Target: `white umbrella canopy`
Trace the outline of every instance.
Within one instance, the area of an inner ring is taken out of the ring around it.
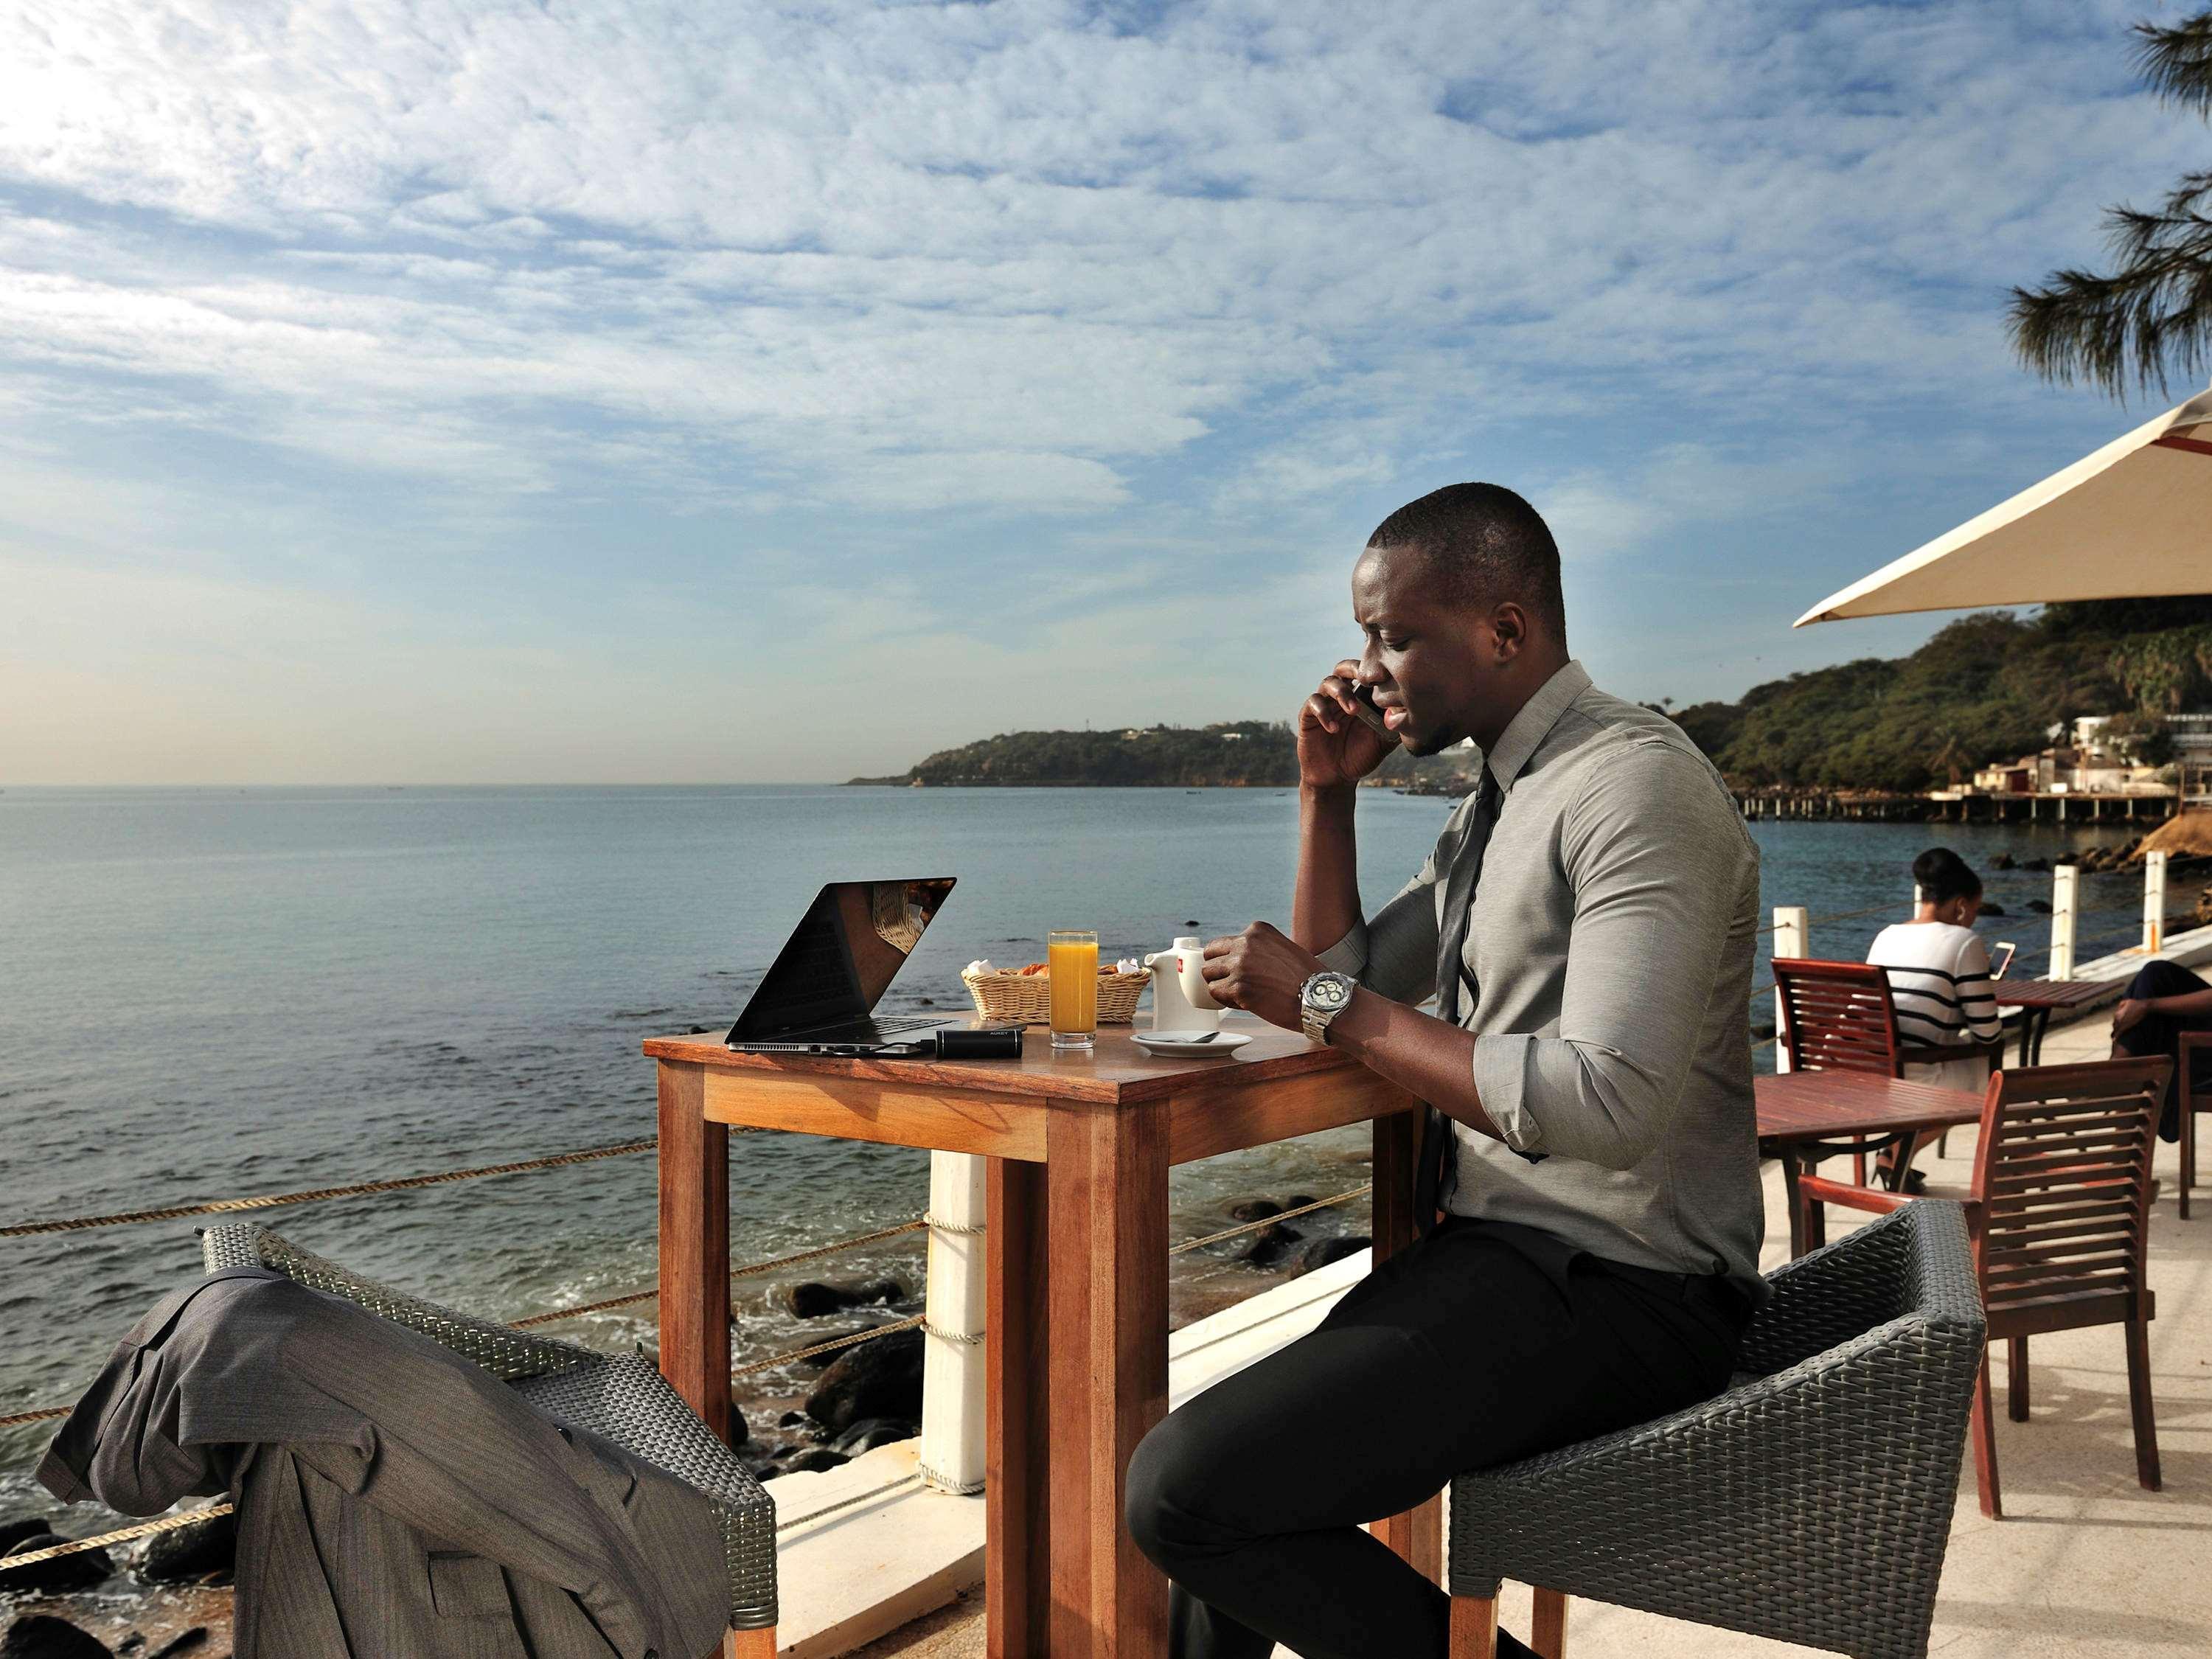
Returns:
[[[2206,392],[1818,604],[1794,624],[1906,612],[2212,592],[2212,391]]]

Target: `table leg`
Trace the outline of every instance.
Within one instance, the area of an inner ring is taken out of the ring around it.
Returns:
[[[1418,1109],[1395,1113],[1373,1121],[1371,1234],[1374,1262],[1378,1263],[1416,1240],[1419,1218],[1414,1215],[1415,1171],[1425,1123],[1425,1112]],[[1441,1583],[1443,1572],[1442,1492],[1414,1509],[1372,1524],[1370,1531],[1431,1582]]]
[[[2054,1011],[2049,1008],[2035,1010],[2035,1018],[2033,1023],[2033,1044],[2028,1063],[2031,1066],[2041,1065],[2041,1054],[2045,1037]]]
[[[720,1438],[729,1439],[731,1420],[727,1130],[704,1117],[704,1067],[663,1061],[658,1067],[659,1159],[659,1365],[663,1376]]]
[[[1046,1412],[1048,1243],[1045,1167],[1036,1164],[992,1158],[988,1170],[986,1234],[989,1297],[987,1311],[986,1605],[988,1659],[1043,1659],[1048,1651],[1050,1579],[1048,1422]]]
[[[1799,1186],[1801,1167],[1797,1154],[1787,1145],[1779,1148],[1785,1191],[1785,1202],[1790,1235],[1790,1258],[1794,1261],[1807,1252],[1805,1220]]]
[[[1167,1401],[1167,1126],[1164,1103],[1087,1108],[1054,1103],[1048,1129],[1047,1186],[1053,1245],[1048,1255],[1051,1600],[1049,1650],[1053,1659],[1149,1659],[1166,1652],[1167,1580],[1139,1552],[1122,1523],[1127,1463],[1139,1439],[1165,1415]]]
[[[2032,1065],[2034,1048],[2033,1037],[2037,1011],[2032,1006],[2021,1008],[2019,1036],[2019,1063],[2023,1068]]]

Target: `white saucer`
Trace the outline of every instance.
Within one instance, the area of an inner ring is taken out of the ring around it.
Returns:
[[[1146,1052],[1163,1056],[1198,1057],[1229,1054],[1253,1040],[1249,1036],[1223,1030],[1211,1035],[1201,1030],[1132,1031],[1132,1040]]]

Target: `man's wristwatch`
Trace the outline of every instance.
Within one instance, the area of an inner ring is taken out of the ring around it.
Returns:
[[[1325,1045],[1328,1026],[1350,1002],[1358,982],[1346,973],[1325,969],[1311,976],[1302,988],[1300,1003],[1304,1035],[1311,1042]]]

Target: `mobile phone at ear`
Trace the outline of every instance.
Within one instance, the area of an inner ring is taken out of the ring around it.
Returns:
[[[1401,740],[1399,733],[1389,727],[1381,712],[1373,703],[1371,687],[1356,686],[1352,694],[1352,711],[1354,715],[1389,744],[1397,744]]]

